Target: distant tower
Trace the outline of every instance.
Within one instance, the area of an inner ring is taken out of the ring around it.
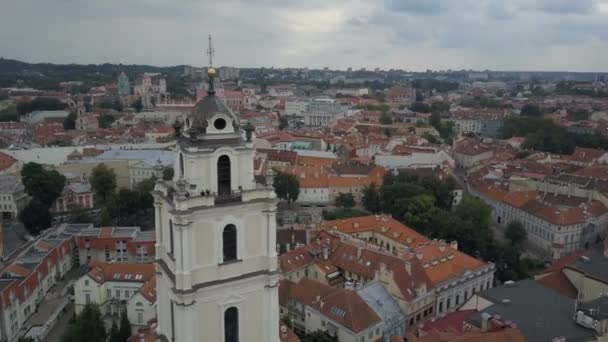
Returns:
[[[121,72],[121,73],[118,78],[118,95],[121,96],[128,96],[131,94],[130,83],[128,78],[124,72]]]
[[[76,114],[76,121],[75,126],[76,130],[86,130],[85,117],[85,113],[86,111],[83,100],[77,100],[76,102],[76,106],[75,110]]]
[[[197,341],[230,342],[279,342],[278,271],[276,249],[276,196],[272,188],[255,183],[253,166],[254,148],[251,138],[252,125],[241,125],[240,120],[216,94],[214,86],[216,71],[212,65],[213,47],[209,38],[210,65],[207,72],[209,81],[208,94],[198,102],[182,123],[176,121],[174,127],[177,140],[174,167],[175,173],[172,181],[159,181],[155,187],[154,198],[156,225],[157,302],[158,332],[162,341],[184,342]]]

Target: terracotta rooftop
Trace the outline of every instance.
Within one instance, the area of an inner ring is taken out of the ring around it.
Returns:
[[[412,245],[420,243],[429,242],[428,238],[389,216],[385,215],[371,215],[369,216],[359,217],[321,222],[321,228],[329,230],[335,230],[349,234],[365,232],[373,232],[381,234],[407,245]]]
[[[140,282],[144,283],[151,279],[154,275],[155,269],[153,264],[143,264],[121,263],[113,263],[91,262],[88,266],[92,269],[86,274],[91,278],[98,283],[101,284],[107,281],[117,281]]]
[[[381,319],[375,312],[355,291],[343,289],[332,292],[325,296],[319,301],[313,302],[310,306],[317,311],[321,312],[325,316],[354,332],[358,333],[375,325],[380,323]]]

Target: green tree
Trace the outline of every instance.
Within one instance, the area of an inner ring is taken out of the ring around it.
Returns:
[[[344,193],[340,192],[336,198],[335,201],[335,206],[340,207],[345,210],[348,209],[355,207],[356,203],[354,198],[352,194],[350,193]]]
[[[505,237],[510,240],[513,246],[520,247],[527,238],[527,233],[522,223],[518,221],[513,221],[508,224],[506,229],[504,233]]]
[[[415,100],[416,102],[420,102],[424,101],[424,96],[420,90],[416,90],[415,96]]]
[[[127,340],[131,335],[131,325],[128,318],[126,309],[124,310],[121,315],[119,330],[119,335],[121,339],[121,341],[126,342]]]
[[[139,113],[143,109],[143,105],[141,97],[138,97],[134,103],[133,104],[133,108]]]
[[[106,129],[111,127],[115,120],[113,116],[108,114],[103,114],[99,116],[98,116],[97,120],[100,128]]]
[[[284,115],[280,115],[279,118],[279,124],[278,126],[279,130],[283,130],[288,127],[288,120],[286,116]]]
[[[441,125],[441,116],[439,112],[433,112],[430,118],[429,122],[431,126],[438,130],[440,129]]]
[[[17,108],[16,106],[12,104],[1,110],[0,111],[0,122],[17,121],[21,120],[20,119],[18,111],[17,113]]]
[[[88,223],[93,222],[93,217],[92,217],[87,209],[80,207],[82,206],[78,206],[76,207],[71,209],[68,216],[67,221],[69,223]]]
[[[323,210],[322,215],[324,220],[333,220],[349,218],[354,217],[358,217],[367,216],[370,214],[367,212],[355,209],[335,209],[337,210],[329,211]]]
[[[440,142],[437,138],[428,132],[424,132],[422,135],[422,138],[426,139],[429,143],[434,144],[439,144]]]
[[[113,169],[108,168],[104,163],[100,163],[100,164],[94,167],[90,176],[89,181],[91,185],[97,196],[105,203],[109,195],[113,193],[116,187],[116,176]]]
[[[153,197],[151,193],[154,189],[156,182],[156,177],[151,177],[153,178],[146,179],[139,182],[135,187],[135,191],[137,191],[139,196],[139,203],[141,207],[140,209],[151,209],[153,206]]]
[[[443,101],[434,101],[431,105],[431,112],[434,113],[447,113],[450,109],[451,106],[450,103]]]
[[[415,102],[410,106],[410,110],[421,113],[429,113],[431,112],[431,108],[428,104],[421,102]]]
[[[21,211],[19,214],[19,219],[23,224],[30,234],[34,235],[34,236],[39,234],[39,232],[51,226],[52,222],[52,218],[49,212],[49,206],[37,199],[32,199]]]
[[[521,109],[521,115],[531,117],[542,117],[543,115],[542,111],[540,109],[537,105],[533,104],[525,104]]]
[[[386,113],[384,113],[380,116],[379,121],[380,123],[384,125],[391,125],[393,122],[392,118]]]
[[[70,112],[70,114],[65,118],[63,122],[63,126],[65,130],[75,130],[76,128],[76,122],[77,116],[75,112]]]
[[[116,325],[116,320],[113,319],[109,334],[109,341],[107,342],[124,342],[121,338],[118,328],[117,323]]]
[[[568,120],[575,121],[589,120],[590,114],[586,109],[581,108],[569,108],[567,112],[567,116]]]
[[[382,210],[382,202],[379,188],[373,183],[368,186],[364,187],[363,191],[362,202],[364,208],[374,214],[380,213]]]
[[[87,304],[76,318],[73,323],[68,326],[62,337],[62,342],[106,342],[106,338],[107,336],[101,313],[97,305],[93,304]]]
[[[167,181],[170,180],[172,180],[174,176],[174,171],[173,167],[169,166],[168,166],[163,169],[163,174],[162,178]]]
[[[300,189],[299,182],[295,175],[280,172],[274,177],[273,186],[278,198],[285,200],[290,204],[296,201],[299,195]]]
[[[28,194],[48,207],[50,207],[53,203],[61,194],[65,185],[66,180],[64,176],[55,170],[45,170],[41,164],[31,162],[24,165],[21,172],[22,181]]]

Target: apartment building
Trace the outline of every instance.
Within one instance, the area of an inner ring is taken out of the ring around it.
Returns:
[[[125,309],[134,331],[141,327],[146,325],[148,321],[156,317],[156,285],[154,269],[154,264],[114,263],[96,262],[92,261],[88,266],[90,270],[74,284],[75,310],[77,314],[83,309],[86,304],[94,303],[99,305],[101,313],[118,317]]]

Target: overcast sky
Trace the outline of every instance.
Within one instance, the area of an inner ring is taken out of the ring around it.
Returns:
[[[248,66],[357,68],[364,67],[399,68],[408,70],[451,69],[608,71],[608,0],[216,0],[0,0],[0,56],[33,62],[76,63],[115,63],[169,65],[183,64],[206,65],[207,34],[211,32],[214,38],[217,65]]]

